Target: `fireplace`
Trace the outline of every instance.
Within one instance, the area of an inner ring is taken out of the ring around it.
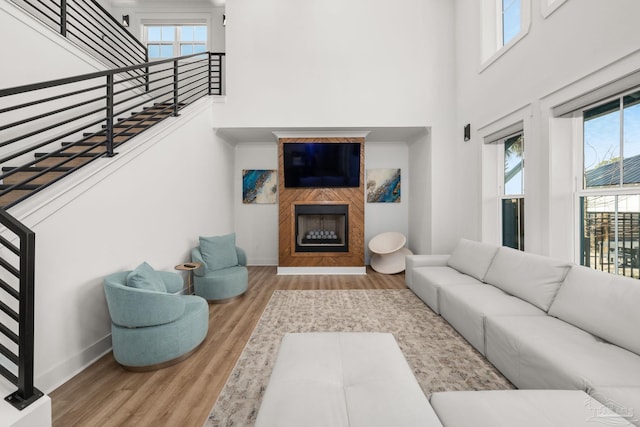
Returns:
[[[279,219],[278,248],[278,274],[365,274],[364,259],[365,250],[364,239],[364,134],[339,136],[278,136],[278,203]],[[356,142],[360,144],[360,168],[359,187],[289,187],[285,185],[284,145],[291,143],[319,143],[326,144]]]
[[[348,205],[344,204],[301,204],[295,206],[295,252],[349,252],[348,239]]]

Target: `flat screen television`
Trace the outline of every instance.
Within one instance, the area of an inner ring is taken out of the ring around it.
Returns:
[[[359,187],[360,169],[360,143],[293,143],[283,143],[284,185],[288,188],[325,188],[348,187]]]

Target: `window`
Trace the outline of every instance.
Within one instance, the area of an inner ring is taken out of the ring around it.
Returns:
[[[480,67],[481,71],[492,63],[512,47],[528,33],[531,20],[531,0],[481,0],[482,39],[481,50],[481,63]]]
[[[501,0],[501,24],[501,31],[502,35],[501,40],[501,45],[503,46],[507,44],[520,32],[521,24],[521,0]]]
[[[148,49],[149,59],[161,59],[193,54],[207,51],[207,26],[203,25],[144,25],[144,39]]]
[[[605,101],[582,112],[583,130],[583,156],[582,190],[579,195],[581,247],[581,264],[600,270],[632,277],[640,278],[640,90]]]
[[[501,152],[503,159],[503,171],[501,203],[502,231],[502,245],[510,247],[520,250],[524,250],[524,138],[523,133],[519,133],[504,140]]]

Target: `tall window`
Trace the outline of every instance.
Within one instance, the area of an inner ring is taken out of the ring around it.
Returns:
[[[513,47],[523,38],[528,34],[531,23],[531,0],[477,0],[481,5],[481,19],[482,25],[481,42],[481,69],[487,67]]]
[[[501,3],[501,34],[502,32],[501,42],[502,46],[508,44],[510,40],[520,33],[521,27],[521,0],[499,0]]]
[[[522,133],[504,139],[502,151],[504,168],[501,202],[502,226],[502,245],[521,250],[524,250],[524,137]]]
[[[640,279],[640,90],[604,102],[583,111],[583,189],[579,196],[581,217],[581,264],[597,269]]]
[[[144,30],[144,39],[148,49],[149,59],[160,59],[186,55],[203,52],[207,51],[207,27],[204,25],[145,25]]]

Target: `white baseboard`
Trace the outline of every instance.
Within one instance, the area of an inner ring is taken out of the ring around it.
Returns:
[[[61,363],[55,367],[35,378],[34,385],[45,393],[49,393],[72,378],[92,364],[111,350],[112,346],[111,341],[111,336],[110,334],[84,350]]]

